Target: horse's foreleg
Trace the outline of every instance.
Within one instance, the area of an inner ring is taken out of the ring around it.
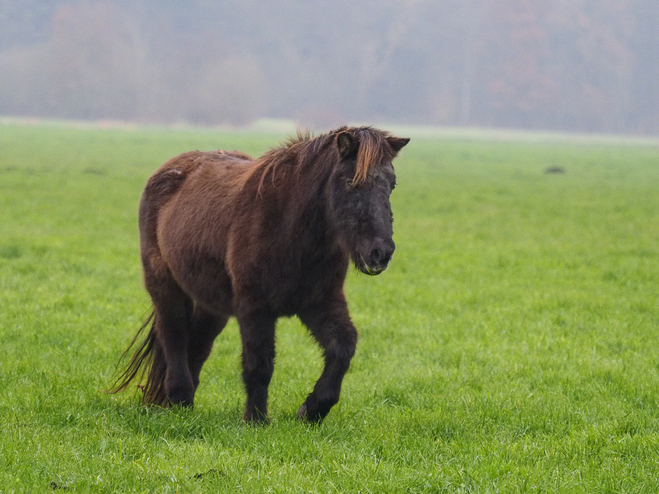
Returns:
[[[275,345],[275,326],[276,318],[266,314],[237,315],[243,346],[242,355],[243,379],[247,396],[247,401],[244,414],[244,421],[249,422],[267,421],[267,413],[268,388],[274,369]]]
[[[357,337],[357,332],[350,319],[346,303],[342,300],[331,305],[309,309],[298,315],[324,350],[325,367],[312,392],[298,411],[298,418],[314,422],[319,422],[328,414],[330,410],[339,400],[342,382],[355,352]]]
[[[211,352],[214,341],[225,326],[228,320],[228,316],[216,316],[196,306],[191,323],[191,335],[188,344],[188,363],[195,391],[199,384],[199,375],[204,364]]]

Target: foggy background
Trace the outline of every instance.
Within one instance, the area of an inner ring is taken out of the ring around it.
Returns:
[[[0,0],[0,115],[80,119],[106,119],[156,123],[226,124],[245,125],[261,117],[294,119],[304,125],[324,128],[351,122],[498,127],[659,135],[659,2],[655,0],[281,0],[264,1],[248,0],[118,0],[114,1]]]

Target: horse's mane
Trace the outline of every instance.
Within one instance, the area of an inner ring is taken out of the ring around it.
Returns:
[[[344,127],[314,137],[309,131],[298,130],[296,136],[289,138],[284,144],[268,151],[256,160],[243,177],[243,186],[253,181],[257,181],[257,192],[260,194],[267,178],[274,184],[277,178],[284,174],[294,171],[298,173],[308,165],[313,164],[316,173],[322,173],[327,167],[331,167],[339,159],[337,147],[331,145],[335,143],[338,134],[347,133],[358,143],[358,147],[355,174],[352,180],[353,184],[357,186],[363,184],[371,171],[379,164],[392,160],[396,154],[385,139],[391,134],[371,127]]]

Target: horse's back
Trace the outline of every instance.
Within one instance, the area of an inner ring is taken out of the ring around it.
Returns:
[[[181,184],[196,172],[205,167],[212,168],[218,174],[228,173],[237,165],[244,164],[252,160],[249,156],[239,152],[213,151],[209,152],[195,151],[190,151],[171,159],[162,165],[149,179],[144,191],[143,198],[159,203],[162,199],[166,199],[176,192]]]
[[[167,202],[171,200],[186,182],[194,181],[195,175],[209,171],[212,179],[204,185],[195,186],[199,188],[213,186],[215,181],[220,186],[227,181],[222,180],[223,175],[230,175],[237,167],[242,168],[251,161],[250,157],[242,153],[236,152],[214,151],[210,152],[193,151],[182,154],[166,162],[149,178],[142,196],[140,204],[140,222],[144,215],[150,215],[159,211]],[[203,178],[208,179],[208,175]]]
[[[215,173],[220,175],[224,172],[228,172],[236,162],[246,162],[250,157],[241,153],[228,153],[224,151],[203,152],[199,151],[190,151],[182,154],[171,159],[165,163],[149,178],[142,195],[139,208],[139,224],[142,243],[153,244],[157,242],[156,231],[158,227],[160,213],[164,206],[174,198],[185,183],[205,168],[213,168]]]

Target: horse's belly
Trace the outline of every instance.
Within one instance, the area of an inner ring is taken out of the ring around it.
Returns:
[[[202,267],[196,267],[188,271],[184,279],[181,283],[183,289],[195,302],[199,304],[207,310],[214,313],[228,315],[232,313],[232,298],[231,281],[223,265],[209,262]]]
[[[196,302],[211,312],[225,315],[232,313],[232,285],[224,263],[224,254],[221,243],[222,233],[216,228],[212,230],[208,225],[199,224],[194,217],[188,217],[187,221],[182,221],[180,216],[163,214],[158,234],[161,252],[175,280],[186,294]],[[212,232],[215,238],[214,242],[208,235]]]

